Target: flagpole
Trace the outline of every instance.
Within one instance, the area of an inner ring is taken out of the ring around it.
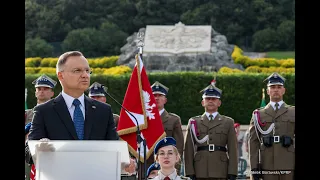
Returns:
[[[147,179],[146,175],[147,167],[146,150],[146,142],[145,138],[140,138],[142,139],[143,147],[143,157],[144,161],[143,166],[144,164],[143,172],[142,169],[142,163],[140,163],[139,171],[137,171],[141,174],[138,174],[138,179],[141,180],[142,180],[142,175],[143,175],[145,180]],[[143,44],[144,33],[142,32],[138,32],[137,34],[137,38],[138,42],[137,43],[138,51],[138,55],[141,59],[142,60],[143,49],[144,43]],[[140,140],[138,146],[139,148],[139,152],[138,156],[140,160]],[[141,73],[140,70],[140,65],[138,68],[138,72]],[[139,64],[139,62],[136,63]],[[138,59],[139,61],[139,58]]]

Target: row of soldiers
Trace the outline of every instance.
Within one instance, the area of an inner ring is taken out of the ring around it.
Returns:
[[[235,122],[233,118],[223,115],[218,112],[218,108],[222,105],[222,90],[216,86],[215,79],[210,84],[201,91],[202,97],[201,103],[205,111],[202,115],[191,117],[189,120],[185,137],[183,136],[180,117],[176,113],[169,112],[165,109],[165,105],[168,101],[167,96],[169,88],[157,81],[151,86],[163,125],[167,137],[173,137],[177,141],[176,146],[180,154],[184,160],[184,174],[192,179],[204,179],[208,180],[213,179],[236,179],[238,172],[238,148],[236,134],[234,127]],[[295,107],[287,104],[283,101],[285,79],[277,73],[273,73],[264,80],[267,81],[267,93],[270,97],[270,101],[265,107],[259,108],[253,111],[249,131],[249,156],[251,171],[249,172],[251,179],[259,180],[257,179],[272,180],[281,179],[290,180],[294,178],[295,150],[294,142],[295,130]],[[53,92],[56,82],[47,76],[43,75],[34,81],[36,90],[37,104],[42,103],[52,98],[54,94]],[[88,96],[99,101],[106,102],[105,90],[100,83],[94,82],[89,88]],[[28,110],[26,124],[32,120],[32,110]],[[153,155],[147,161],[147,167],[151,167],[154,162]],[[113,117],[117,126],[119,115],[114,113]],[[135,179],[137,175],[131,175],[126,179]],[[179,174],[181,165],[177,165],[176,168]],[[276,173],[281,171],[291,172],[286,174]]]

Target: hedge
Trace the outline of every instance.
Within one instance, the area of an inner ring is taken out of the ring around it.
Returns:
[[[226,74],[216,73],[216,86],[222,90],[222,104],[219,109],[219,113],[233,118],[237,122],[244,124],[249,124],[252,112],[252,111],[260,106],[262,95],[262,88],[266,88],[266,84],[262,81],[271,74],[259,73],[238,73]],[[169,89],[167,97],[168,101],[165,106],[166,110],[174,113],[180,116],[183,124],[187,124],[189,118],[204,113],[204,109],[201,105],[201,95],[199,91],[206,87],[210,83],[213,78],[213,73],[199,72],[174,72],[172,73],[166,72],[160,73],[148,73],[150,84],[152,84],[156,81],[158,81],[170,88]],[[91,84],[96,81],[103,84],[108,87],[108,91],[118,102],[122,103],[131,74],[115,76],[105,75],[91,75]],[[295,105],[295,74],[288,74],[280,74],[287,79],[285,84],[286,90],[284,97],[284,101],[288,104]],[[25,79],[25,86],[28,90],[27,104],[29,108],[36,105],[36,99],[34,96],[35,89],[32,83],[39,75],[31,74],[26,74]],[[120,110],[120,106],[115,103],[111,98],[107,98],[108,102],[112,107],[113,112],[119,114]],[[61,90],[60,82],[58,82],[54,90],[56,97]],[[56,75],[47,75],[56,80],[57,80]],[[268,96],[266,93],[266,102],[270,101]]]

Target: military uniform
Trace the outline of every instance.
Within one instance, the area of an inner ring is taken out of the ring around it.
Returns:
[[[175,113],[168,112],[163,108],[164,109],[160,110],[160,115],[162,122],[166,135],[166,137],[173,137],[177,142],[176,146],[178,150],[181,157],[183,157],[183,153],[184,139],[182,130],[181,119],[178,115],[174,114]],[[155,83],[151,85],[152,90],[154,95],[156,94],[160,94],[166,96],[168,92],[169,88],[157,81]],[[177,164],[176,169],[178,170],[178,174],[180,174],[180,170],[181,166],[180,164]]]
[[[171,178],[167,180],[191,180],[191,178],[178,175],[176,171],[175,171],[167,177]],[[155,177],[151,180],[166,180],[165,178],[168,176],[163,175],[159,170],[158,174],[159,175]]]
[[[227,179],[228,177],[235,180],[238,173],[237,141],[236,134],[234,127],[234,121],[232,118],[222,115],[217,112],[212,113],[213,119],[209,120],[208,116],[211,117],[210,113],[206,112],[204,114],[190,118],[187,128],[184,150],[185,170],[186,176],[196,176],[196,179]],[[202,98],[220,98],[222,91],[213,84],[211,84],[201,91],[203,94]]]
[[[173,166],[172,173],[168,175],[164,175],[161,171],[161,166],[157,176],[152,179],[155,180],[182,180],[184,179],[191,180],[191,178],[178,175],[177,171],[174,171],[175,168]],[[171,145],[176,147],[176,145],[177,141],[174,138],[170,137],[166,137],[162,139],[155,145],[154,154],[155,155],[157,155],[160,148]]]
[[[46,74],[42,75],[33,81],[32,84],[34,84],[35,88],[40,87],[48,87],[52,89],[56,86],[57,82],[52,79],[46,75],[44,75]],[[29,109],[25,110],[25,134],[26,138],[27,138],[33,117],[34,114],[33,109]],[[25,176],[27,180],[31,179],[30,178],[30,174],[31,168],[32,165],[25,162]]]
[[[249,129],[249,152],[250,164],[252,172],[260,171],[264,175],[262,176],[264,180],[291,180],[293,179],[295,163],[295,148],[294,144],[295,128],[295,107],[287,104],[281,100],[277,103],[279,104],[278,110],[276,110],[275,103],[270,101],[266,106],[258,109],[253,112]],[[275,73],[268,77],[268,86],[275,85],[283,85],[285,80],[280,74]],[[280,171],[286,171],[285,174],[280,174]],[[261,155],[259,164],[259,150]],[[257,168],[260,163],[261,169]],[[255,178],[252,174],[251,179]]]
[[[33,107],[32,109],[29,109],[25,110],[26,116],[25,125],[32,121],[33,115],[34,115],[33,111]]]
[[[105,91],[108,89],[104,89],[103,85],[97,82],[95,82],[89,87],[88,91],[90,92],[88,94],[90,98],[94,97],[105,97]],[[113,114],[114,122],[115,122],[115,126],[117,127],[119,119],[120,116],[117,114]],[[105,103],[106,103],[106,101],[102,101]]]
[[[107,88],[106,88],[101,84],[97,82],[95,82],[91,84],[91,85],[88,89],[88,95],[89,97],[97,100],[101,102],[106,103],[106,96]],[[121,176],[121,180],[137,180],[136,173],[131,174],[127,173],[124,169],[124,167],[122,167]],[[113,114],[114,121],[115,123],[115,127],[119,126],[118,125],[119,119],[120,116],[117,114]],[[102,97],[104,98],[101,98]]]

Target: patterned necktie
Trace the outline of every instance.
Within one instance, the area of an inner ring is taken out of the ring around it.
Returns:
[[[275,111],[276,113],[279,109],[279,104],[277,103],[275,103]]]
[[[84,132],[84,119],[83,114],[80,108],[80,104],[81,104],[79,100],[78,99],[74,99],[73,104],[75,107],[74,113],[73,116],[74,125],[77,133],[78,138],[81,140],[83,140]]]
[[[211,114],[210,113],[209,118],[210,121],[213,120],[213,115]]]
[[[171,179],[167,176],[163,179],[165,180],[169,180]]]

